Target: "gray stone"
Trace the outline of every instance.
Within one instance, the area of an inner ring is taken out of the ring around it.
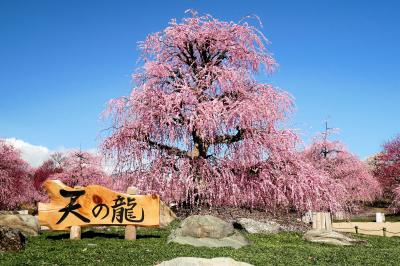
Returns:
[[[168,239],[168,243],[173,242],[181,244],[186,244],[198,247],[232,247],[237,249],[250,244],[249,240],[245,238],[242,234],[234,230],[233,225],[213,216],[207,215],[203,216],[199,215],[195,215],[187,218],[181,223],[180,227],[172,231]]]
[[[19,230],[15,229],[5,226],[0,226],[0,252],[11,251],[17,251],[21,250],[24,246],[25,242],[25,238],[24,236]]]
[[[40,230],[41,232],[44,231],[50,231],[51,229],[49,227],[45,226],[40,226]]]
[[[243,228],[246,232],[253,234],[273,234],[277,233],[282,230],[281,225],[273,221],[268,221],[262,222],[247,218],[240,218],[236,220],[235,225],[236,226]]]
[[[24,235],[29,236],[37,236],[39,232],[40,227],[38,223],[37,218],[31,215],[25,214],[2,214],[4,215],[0,215],[0,226],[6,226],[11,228],[20,230]]]
[[[180,235],[185,236],[189,236],[199,238],[214,238],[218,239],[226,237],[231,235],[235,232],[232,224],[226,222],[219,218],[209,215],[195,215],[186,218],[181,224],[179,229]]]
[[[168,241],[168,243],[172,242],[185,245],[189,245],[197,247],[208,247],[212,248],[227,247],[231,247],[237,249],[250,244],[249,240],[242,235],[238,232],[236,232],[232,235],[224,238],[217,239],[213,238],[198,238],[187,236],[171,235]]]
[[[18,211],[14,211],[0,210],[0,215],[16,214],[18,214]]]
[[[346,236],[340,233],[333,231],[315,229],[307,232],[306,233],[303,237],[305,240],[316,243],[321,243],[334,245],[347,246],[352,245],[358,243],[362,243],[362,241],[356,240]]]
[[[18,214],[29,214],[29,211],[27,210],[20,210],[16,212],[18,212]]]
[[[252,266],[252,265],[244,262],[240,262],[236,261],[231,258],[222,257],[218,258],[207,259],[203,258],[187,257],[180,257],[167,261],[165,261],[155,266]]]
[[[173,221],[177,218],[176,214],[169,208],[169,206],[164,203],[165,202],[160,201],[160,227],[162,228],[166,227]]]

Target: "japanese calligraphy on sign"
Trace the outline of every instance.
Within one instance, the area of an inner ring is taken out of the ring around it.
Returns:
[[[54,230],[65,230],[74,225],[80,226],[109,225],[137,225],[145,227],[154,227],[159,226],[160,218],[160,201],[158,195],[133,195],[115,192],[102,186],[94,185],[83,187],[70,188],[57,180],[48,180],[43,184],[50,197],[50,203],[38,203],[39,219],[40,225],[47,226]]]

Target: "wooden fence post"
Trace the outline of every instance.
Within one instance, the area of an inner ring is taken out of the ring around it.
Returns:
[[[312,216],[313,225],[313,229],[323,230],[332,231],[332,223],[331,214],[328,212],[314,212]]]
[[[325,215],[325,226],[326,230],[331,231],[332,231],[332,221],[331,214],[330,212],[326,212]]]
[[[385,222],[385,214],[383,213],[376,213],[376,221],[377,223],[381,223]]]
[[[81,239],[81,226],[71,226],[70,231],[70,239]]]
[[[317,229],[317,214],[316,212],[312,212],[312,227],[313,229]]]
[[[127,225],[125,228],[125,239],[128,240],[136,240],[136,226],[134,225]],[[127,194],[136,195],[140,194],[139,193],[139,190],[135,187],[128,187],[127,192]]]

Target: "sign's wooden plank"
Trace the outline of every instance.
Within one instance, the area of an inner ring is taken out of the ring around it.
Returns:
[[[98,185],[92,185],[85,187],[79,187],[71,188],[56,180],[48,180],[43,184],[50,197],[50,203],[38,203],[39,219],[40,225],[47,226],[54,230],[66,230],[74,225],[85,227],[85,226],[104,225],[136,225],[144,227],[155,227],[159,226],[160,216],[160,201],[158,195],[132,195],[124,193],[119,193]]]

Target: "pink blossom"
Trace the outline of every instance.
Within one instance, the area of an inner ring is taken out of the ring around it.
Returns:
[[[112,188],[112,180],[104,171],[102,165],[102,157],[83,151],[70,151],[64,154],[60,153],[53,155],[51,159],[55,168],[54,172],[48,176],[48,179],[56,179],[71,187],[78,186],[94,185],[94,184],[106,186]]]
[[[317,138],[303,153],[304,158],[311,163],[316,168],[324,172],[332,180],[345,187],[345,196],[342,200],[344,205],[351,209],[361,202],[371,202],[381,196],[382,192],[381,187],[377,179],[375,179],[366,163],[360,160],[354,155],[347,151],[343,144],[337,141],[331,141]]]
[[[269,84],[259,83],[253,76],[260,70],[272,71],[276,64],[266,47],[266,39],[256,28],[247,23],[222,22],[208,15],[198,17],[195,13],[179,22],[172,20],[167,28],[160,32],[150,35],[140,45],[143,55],[143,66],[134,76],[137,85],[128,96],[112,100],[107,110],[111,123],[111,135],[104,140],[102,147],[107,155],[116,159],[120,172],[143,191],[159,193],[164,201],[194,205],[200,202],[210,206],[223,205],[243,206],[276,212],[280,209],[302,211],[310,209],[340,209],[343,186],[332,181],[324,172],[314,168],[312,164],[303,160],[295,150],[299,138],[292,129],[285,129],[285,123],[293,109],[293,99],[287,92],[281,91]]]
[[[31,167],[22,159],[20,153],[11,146],[7,144],[2,140],[0,140],[0,209],[13,209],[24,203],[29,203],[33,201],[34,193],[31,170],[32,171]]]

